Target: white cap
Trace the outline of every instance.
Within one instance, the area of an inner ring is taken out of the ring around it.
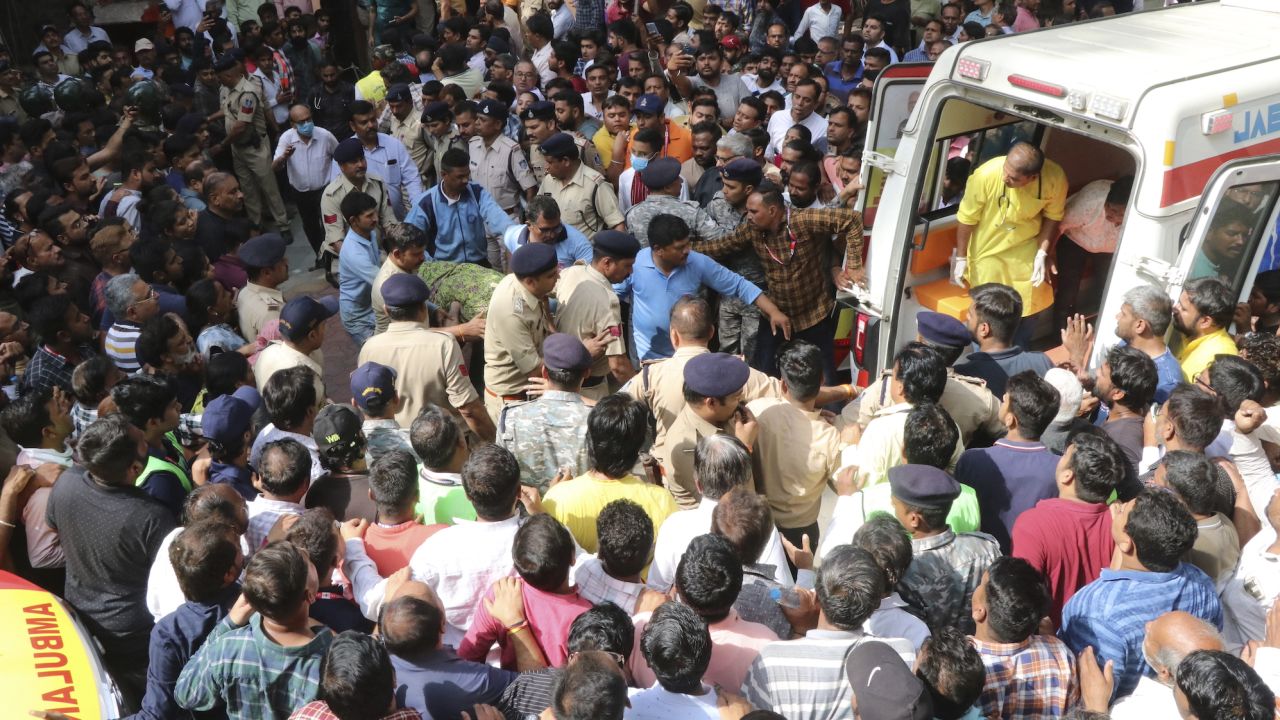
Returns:
[[[1059,409],[1053,421],[1054,424],[1061,424],[1069,421],[1078,414],[1083,398],[1083,387],[1074,373],[1062,368],[1052,368],[1044,376],[1045,381],[1057,389],[1060,396]]]
[[[148,39],[142,38],[135,41],[134,52],[146,50],[154,50],[155,48],[154,44]]]

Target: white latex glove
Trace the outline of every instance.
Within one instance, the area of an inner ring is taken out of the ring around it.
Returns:
[[[1042,249],[1037,251],[1034,261],[1031,277],[1031,283],[1033,287],[1038,287],[1043,284],[1046,278],[1046,274],[1047,252]]]
[[[951,258],[951,272],[950,279],[952,284],[962,288],[967,287],[965,277],[967,270],[967,257],[957,257],[953,251]]]

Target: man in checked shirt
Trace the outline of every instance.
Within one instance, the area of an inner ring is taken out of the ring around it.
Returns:
[[[716,240],[700,243],[695,250],[719,259],[747,249],[755,250],[763,266],[770,297],[792,321],[789,338],[774,332],[766,321],[761,324],[752,366],[770,375],[777,375],[776,353],[780,343],[790,339],[803,339],[820,347],[825,362],[824,375],[826,384],[835,384],[834,354],[835,306],[832,282],[841,287],[865,283],[865,270],[863,266],[863,227],[860,213],[846,208],[834,209],[820,208],[798,211],[788,209],[778,186],[765,181],[748,198],[746,209],[747,220],[733,233]],[[827,256],[837,265],[826,268]]]

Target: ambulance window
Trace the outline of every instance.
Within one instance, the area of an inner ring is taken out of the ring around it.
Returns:
[[[1271,235],[1272,228],[1267,227],[1280,187],[1280,182],[1269,182],[1237,185],[1229,188],[1215,211],[1208,230],[1189,271],[1187,280],[1215,275],[1229,283],[1235,291],[1240,292],[1257,252],[1265,239]]]
[[[930,220],[956,213],[970,174],[986,160],[1006,154],[1014,144],[1025,141],[1036,143],[1038,126],[1033,121],[1020,121],[938,140],[935,144],[918,211]]]
[[[918,102],[921,92],[921,86],[917,83],[890,83],[884,87],[884,98],[879,104],[875,137],[867,140],[868,150],[890,157],[895,156],[903,134],[908,118]],[[885,178],[884,171],[876,167],[869,167],[865,188],[867,225],[870,226],[884,188]]]

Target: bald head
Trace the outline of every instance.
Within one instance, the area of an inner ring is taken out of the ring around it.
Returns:
[[[1225,650],[1221,636],[1213,625],[1186,612],[1173,611],[1165,613],[1146,625],[1146,637],[1144,641],[1144,652],[1161,682],[1171,686],[1174,682],[1173,673],[1185,657],[1196,650]]]
[[[311,119],[311,112],[308,106],[304,104],[294,104],[289,111],[289,118],[291,123],[299,124],[304,123]]]
[[[1040,173],[1044,162],[1044,154],[1038,147],[1025,142],[1019,142],[1012,147],[1007,155],[1007,163],[1024,178],[1036,176]]]
[[[710,310],[706,300],[688,295],[678,300],[672,308],[670,315],[670,329],[678,335],[683,344],[705,345],[712,338],[712,330]]]

